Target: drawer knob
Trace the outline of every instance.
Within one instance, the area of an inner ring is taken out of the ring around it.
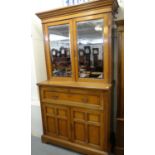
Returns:
[[[82,102],[88,103],[88,98],[82,98]]]
[[[52,99],[58,99],[60,97],[58,96],[52,96]]]

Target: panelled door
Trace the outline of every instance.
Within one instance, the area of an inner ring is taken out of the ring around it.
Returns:
[[[96,111],[94,110],[90,110],[82,108],[75,108],[63,106],[44,104],[43,106],[43,110],[44,116],[43,114],[45,125],[45,134],[53,137],[71,141],[75,142],[75,143],[87,146],[103,150],[104,141],[104,139],[103,132],[104,132],[103,127],[103,112]]]
[[[61,106],[49,105],[45,104],[43,109],[44,109],[45,128],[45,130],[46,134],[50,136],[57,137],[67,140],[69,140],[71,136],[70,135],[70,119],[69,121],[70,117],[69,108],[65,107],[66,106]]]
[[[71,108],[71,114],[72,132],[72,140],[76,143],[100,149],[104,148],[103,147],[103,117],[102,113],[97,111],[84,109],[80,108]]]

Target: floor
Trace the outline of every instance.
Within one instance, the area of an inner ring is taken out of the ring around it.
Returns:
[[[42,143],[40,138],[32,136],[31,139],[31,155],[82,155],[82,154],[71,151],[66,149],[51,145],[47,144],[44,144]]]

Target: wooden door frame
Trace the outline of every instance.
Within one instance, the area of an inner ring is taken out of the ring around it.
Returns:
[[[55,22],[44,24],[43,24],[44,40],[44,46],[45,54],[46,64],[47,74],[48,80],[57,81],[75,81],[75,76],[74,59],[74,55],[73,48],[74,50],[73,43],[73,31],[72,20],[62,20],[64,21]],[[50,53],[49,37],[48,32],[48,27],[53,26],[66,25],[64,24],[68,24],[69,26],[70,43],[70,52],[71,64],[72,76],[70,77],[53,77],[52,74],[52,65]]]
[[[109,69],[111,72],[110,66],[111,68],[111,58],[109,60],[109,57],[111,57],[111,53],[111,49],[109,45],[111,42],[109,37],[110,29],[112,27],[108,26],[111,25],[111,17],[109,20],[109,16],[110,14],[106,13],[108,14],[100,14],[88,16],[82,17],[77,18],[73,19],[74,41],[74,47],[75,59],[75,63],[76,81],[81,82],[102,82],[106,83],[110,82],[109,78]],[[79,71],[78,59],[78,55],[77,38],[77,28],[76,23],[78,22],[85,21],[96,20],[98,19],[103,19],[104,24],[103,31],[104,40],[103,51],[103,64],[104,72],[103,70],[104,75],[103,79],[84,78],[79,78],[79,74],[78,69]],[[110,19],[110,23],[109,21]]]

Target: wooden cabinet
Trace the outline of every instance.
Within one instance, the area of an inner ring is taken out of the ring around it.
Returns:
[[[93,155],[107,155],[110,151],[110,122],[112,79],[112,49],[111,44],[113,16],[117,10],[118,5],[116,0],[102,0],[95,1],[79,5],[52,10],[36,14],[42,21],[44,37],[44,45],[48,80],[38,83],[40,96],[43,125],[43,130],[42,141],[45,142],[54,144],[75,150],[84,154]]]
[[[41,104],[42,112],[43,125],[44,133],[42,137],[43,142],[47,142],[55,144],[76,150],[79,152],[87,154],[95,154],[102,155],[106,154],[105,151],[107,152],[109,151],[110,127],[110,120],[111,90],[111,86],[109,85],[103,86],[96,83],[95,88],[89,86],[82,88],[84,87],[80,85],[78,86],[79,83],[72,83],[71,87],[69,86],[70,82],[67,83],[62,86],[62,82],[56,83],[58,82],[52,82],[46,81],[38,84],[39,88]]]

